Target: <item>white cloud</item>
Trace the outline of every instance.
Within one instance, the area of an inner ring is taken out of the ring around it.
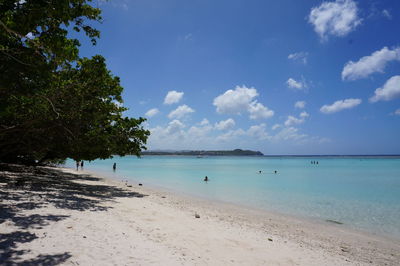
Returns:
[[[278,133],[271,137],[271,141],[276,142],[284,142],[293,141],[293,143],[297,145],[312,144],[321,144],[326,143],[331,141],[330,139],[322,137],[316,136],[310,136],[306,134],[299,132],[299,129],[295,127],[291,126],[289,127],[283,127]]]
[[[193,109],[186,105],[182,105],[176,108],[176,109],[172,111],[168,114],[168,118],[172,119],[175,118],[180,119],[187,115],[188,114],[193,113],[194,111]]]
[[[296,52],[298,53],[293,53],[288,55],[288,59],[295,61],[297,61],[303,63],[305,66],[307,63],[308,57],[308,53],[306,52]]]
[[[321,40],[327,40],[328,35],[339,36],[344,36],[355,29],[361,23],[361,19],[358,16],[358,10],[356,2],[352,0],[337,0],[333,2],[323,2],[320,6],[312,8],[309,16],[308,20],[314,27],[314,31],[320,36]]]
[[[283,126],[279,125],[281,124],[276,124],[272,126],[272,130],[275,130]]]
[[[303,118],[309,117],[309,114],[306,112],[304,111],[300,113],[300,117]]]
[[[210,123],[208,119],[205,118],[198,124],[202,126],[209,125]]]
[[[400,47],[395,48],[391,50],[384,46],[382,49],[373,53],[369,56],[363,56],[360,60],[356,62],[350,61],[347,63],[345,65],[342,72],[342,80],[354,80],[368,77],[371,74],[377,72],[383,73],[386,66],[390,61],[396,61],[394,60],[400,61]]]
[[[268,118],[273,116],[274,112],[255,100],[258,95],[256,88],[251,88],[236,86],[235,90],[227,90],[225,93],[218,96],[213,100],[213,105],[217,107],[217,112],[223,114],[242,114],[246,112],[250,114],[250,119],[259,119]]]
[[[169,122],[167,126],[165,127],[158,126],[154,128],[150,128],[151,134],[148,141],[149,147],[159,149],[165,149],[178,148],[180,143],[185,139],[185,129],[184,131],[185,126],[180,120],[174,120]]]
[[[300,124],[304,122],[304,120],[297,118],[293,116],[288,116],[288,117],[284,124],[286,125],[284,126],[289,126],[297,124]]]
[[[246,135],[246,132],[242,129],[241,128],[236,130],[231,130],[224,134],[220,135],[216,138],[217,142],[221,141],[226,142],[232,141],[238,138]]]
[[[189,127],[179,120],[174,120],[169,122],[166,126],[158,126],[154,128],[150,128],[151,134],[149,138],[148,145],[149,149],[172,149],[176,150],[187,149],[193,149],[197,150],[204,149],[231,149],[239,147],[245,147],[258,149],[263,142],[280,143],[291,141],[295,144],[314,143],[318,143],[322,139],[318,137],[311,137],[302,133],[296,127],[283,127],[280,125],[275,125],[275,135],[270,135],[267,131],[267,125],[264,123],[253,125],[246,129],[240,128],[221,132],[209,123],[202,126],[196,125]]]
[[[263,123],[259,125],[254,125],[249,128],[246,133],[249,136],[255,138],[259,140],[267,140],[271,138],[271,136],[269,136],[266,130],[266,124]]]
[[[172,120],[174,121],[169,122],[168,127],[167,125],[166,132],[169,134],[175,134],[181,131],[185,126],[181,121],[177,120]]]
[[[298,133],[298,129],[293,127],[284,127],[280,132],[276,134],[273,138],[275,141],[290,140],[300,140],[305,138],[309,135]]]
[[[396,115],[400,116],[400,108],[398,109],[393,113]]]
[[[218,96],[214,99],[213,103],[217,108],[217,113],[228,114],[240,114],[247,111],[250,104],[254,98],[258,96],[257,90],[255,88],[251,88],[236,86],[235,90],[228,90],[223,94]]]
[[[231,118],[229,118],[229,119],[221,121],[215,124],[215,128],[218,130],[225,130],[233,128],[235,125],[235,121]]]
[[[295,108],[304,109],[306,104],[306,102],[304,101],[297,101],[294,106]]]
[[[387,18],[390,19],[392,19],[392,15],[390,14],[389,10],[385,9],[382,11],[382,15]]]
[[[296,81],[295,79],[291,78],[289,78],[286,82],[287,86],[292,89],[297,90],[303,90],[307,88],[307,85],[304,79],[304,77],[302,81]]]
[[[149,110],[145,113],[145,116],[150,117],[152,117],[159,113],[159,110],[157,108],[153,108]]]
[[[150,138],[150,142],[156,142],[159,146],[166,138],[170,141],[172,141],[176,139],[180,139],[182,138],[184,134],[184,130],[185,126],[181,121],[177,120],[173,120],[168,123],[167,127],[163,127],[159,126],[150,129],[151,133]]]
[[[265,119],[273,116],[274,115],[274,111],[270,110],[262,104],[261,103],[253,102],[249,105],[248,110],[250,114],[250,119]]]
[[[297,118],[293,116],[288,116],[288,117],[284,124],[286,125],[284,126],[293,126],[291,125],[301,124],[305,122],[305,118],[309,117],[309,114],[306,112],[304,111],[300,114],[299,118]]]
[[[328,114],[337,112],[341,111],[345,109],[349,109],[353,108],[358,105],[362,103],[361,99],[355,99],[349,98],[351,99],[339,100],[330,105],[325,105],[320,108],[320,111],[323,113]]]
[[[210,125],[206,125],[199,127],[193,126],[187,131],[186,138],[190,143],[203,143],[207,141],[210,143],[211,142],[209,134],[213,129],[214,128]]]
[[[263,123],[259,125],[254,125],[249,128],[250,129],[244,130],[240,128],[236,130],[231,130],[217,137],[217,141],[225,141],[223,142],[233,141],[237,142],[239,137],[241,140],[245,140],[245,137],[250,137],[250,140],[268,140],[272,138],[273,137],[269,136],[266,130],[266,124]]]
[[[166,96],[164,100],[164,104],[168,104],[168,105],[172,104],[177,103],[181,100],[184,94],[183,92],[179,92],[174,90],[173,91],[169,91]]]
[[[396,98],[400,98],[400,75],[399,75],[391,77],[389,80],[387,80],[383,86],[375,90],[375,95],[369,99],[371,103],[372,102],[375,102],[383,100],[386,101],[392,100]]]

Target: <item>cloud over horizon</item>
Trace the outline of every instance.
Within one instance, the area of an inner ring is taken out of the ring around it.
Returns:
[[[235,121],[231,118],[229,118],[229,119],[221,121],[215,124],[215,128],[218,130],[227,130],[233,128],[235,125]]]

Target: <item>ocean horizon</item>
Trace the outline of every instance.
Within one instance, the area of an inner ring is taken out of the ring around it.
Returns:
[[[253,156],[206,156],[199,158],[195,156],[147,155],[140,158],[130,156],[85,162],[84,169],[119,180],[126,180],[131,183],[141,183],[146,186],[159,188],[196,197],[230,203],[310,219],[333,222],[343,226],[375,234],[400,238],[400,155],[275,155]],[[73,168],[75,164],[72,160],[68,160],[65,166]],[[114,162],[117,166],[116,172],[111,168]],[[202,181],[206,175],[210,181]]]

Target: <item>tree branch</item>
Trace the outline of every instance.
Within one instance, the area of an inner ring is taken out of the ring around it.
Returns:
[[[42,98],[48,101],[50,104],[53,110],[57,115],[57,119],[58,119],[60,115],[56,110],[55,106],[53,104],[50,99],[44,96],[39,96]]]

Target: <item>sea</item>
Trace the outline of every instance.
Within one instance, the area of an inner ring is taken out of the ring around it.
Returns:
[[[139,158],[131,156],[85,162],[84,169],[119,180],[126,180],[133,184],[141,183],[145,186],[163,189],[205,199],[224,202],[325,222],[332,222],[336,224],[375,234],[388,236],[400,239],[400,156],[314,156],[310,157],[296,156],[205,156],[201,157],[191,156],[158,156],[150,155]],[[75,163],[69,159],[65,165],[74,169]],[[116,171],[111,167],[116,163]],[[209,182],[203,181],[207,175]]]

